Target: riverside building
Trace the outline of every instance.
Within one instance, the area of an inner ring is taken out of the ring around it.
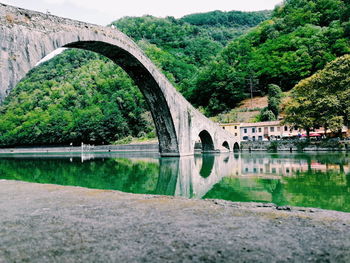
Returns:
[[[305,130],[286,125],[283,125],[281,121],[277,120],[278,121],[274,121],[251,123],[233,123],[219,124],[222,128],[230,132],[241,141],[260,141],[277,140],[285,138],[299,138],[306,137],[306,132]],[[319,128],[321,129],[316,129],[310,132],[310,137],[315,137],[315,138],[324,136],[325,132],[323,128]],[[341,131],[343,137],[349,137],[348,127],[344,126]],[[330,137],[334,136],[330,130],[328,130],[326,136]]]

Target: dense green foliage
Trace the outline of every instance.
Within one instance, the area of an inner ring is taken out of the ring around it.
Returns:
[[[266,93],[268,85],[272,83],[278,84],[284,90],[289,90],[301,80],[321,69],[329,62],[342,55],[350,53],[350,4],[348,0],[288,0],[274,10],[271,19],[263,22],[244,36],[240,37],[229,44],[214,61],[201,71],[196,81],[196,85],[192,91],[190,98],[195,105],[204,107],[209,115],[213,115],[219,112],[231,109],[242,99],[252,86],[255,94]]]
[[[112,143],[126,137],[154,137],[155,133],[152,121],[143,98],[139,90],[125,72],[110,61],[93,53],[77,50],[69,50],[32,70],[27,76],[12,92],[0,109],[0,146],[18,145],[65,144],[71,143],[78,144],[82,142],[95,144],[106,143]],[[188,23],[184,19],[164,18],[157,18],[149,16],[130,18],[124,18],[112,23],[135,40],[156,65],[162,70],[172,83],[186,95],[188,93],[199,68],[215,57],[228,41],[243,33],[247,28],[267,18],[268,12],[257,12],[255,13],[240,13],[235,27],[228,27],[215,22],[215,26],[199,26]]]
[[[247,27],[252,27],[267,19],[270,15],[272,11],[248,12],[236,11],[224,12],[217,10],[216,11],[205,13],[200,13],[192,14],[184,16],[181,20],[190,24],[198,26],[216,26],[232,28],[239,26]]]
[[[111,23],[134,40],[144,49],[147,54],[166,74],[173,82],[187,98],[191,97],[196,77],[202,67],[212,61],[227,44],[229,42],[241,35],[248,29],[269,18],[271,12],[267,11],[255,12],[225,12],[215,11],[213,12],[189,15],[180,19],[176,19],[172,17],[162,18],[157,18],[152,16],[134,17],[126,17]]]
[[[332,131],[336,132],[341,129],[343,125],[349,125],[350,119],[350,55],[345,55],[326,65],[324,69],[319,71],[310,77],[298,83],[292,91],[292,99],[289,103],[286,109],[286,122],[295,126],[300,127],[308,131],[313,128],[323,127]]]
[[[36,68],[13,90],[0,109],[1,118],[0,125],[0,145],[22,145],[45,144],[92,143],[96,144],[109,143],[129,135],[138,136],[153,130],[153,123],[147,115],[145,102],[139,90],[128,76],[118,67],[114,63],[91,52],[76,50],[69,50]]]

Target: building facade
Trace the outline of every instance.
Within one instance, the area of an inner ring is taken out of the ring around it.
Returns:
[[[284,138],[306,137],[306,131],[304,130],[293,127],[287,125],[283,125],[281,121],[277,120],[278,121],[274,121],[251,123],[235,123],[219,124],[222,128],[230,132],[235,136],[241,141],[259,141],[278,140]],[[325,132],[323,128],[319,128],[321,129],[316,129],[310,132],[310,137],[321,137],[325,135]],[[344,126],[341,132],[343,137],[349,137],[348,127]],[[330,137],[336,136],[329,129],[326,135]]]
[[[224,129],[230,132],[241,141],[262,141],[277,140],[285,138],[302,137],[306,137],[306,131],[282,124],[282,122],[278,120],[279,121],[270,121],[250,123],[220,123],[219,125]],[[321,129],[316,129],[310,132],[310,137],[321,137],[325,135],[325,132],[323,128],[319,128]],[[341,131],[343,137],[350,137],[350,132],[348,127],[344,126]],[[327,137],[331,137],[336,136],[329,129],[326,133]]]
[[[241,138],[240,133],[240,127],[241,123],[224,123],[220,124],[222,123],[218,124],[224,129],[228,131],[234,135],[235,137],[235,138],[239,139]]]
[[[263,141],[277,139],[281,139],[284,135],[284,130],[285,130],[284,126],[281,126],[280,121],[270,121],[268,122],[246,123],[242,123],[240,127],[240,140],[243,141]],[[288,131],[290,131],[290,128],[286,126]]]

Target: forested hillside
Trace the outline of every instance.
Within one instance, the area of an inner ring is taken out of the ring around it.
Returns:
[[[277,84],[285,91],[290,89],[302,79],[308,77],[325,66],[329,62],[342,55],[350,53],[350,0],[288,0],[273,11],[272,18],[262,23],[244,35],[233,41],[221,52],[219,56],[200,72],[193,89],[188,97],[195,105],[204,107],[208,116],[227,110],[232,109],[250,90],[251,85],[255,94],[266,93],[269,84]]]
[[[179,90],[183,93],[186,98],[190,98],[195,82],[197,74],[200,70],[217,56],[229,42],[240,36],[250,28],[269,18],[272,11],[250,12],[237,12],[239,11],[225,12],[215,11],[213,12],[189,15],[180,19],[176,19],[172,17],[162,18],[158,18],[150,16],[136,17],[126,17],[111,23],[132,38],[145,50],[148,56],[162,69]]]
[[[76,50],[68,50],[49,61],[42,64],[30,72],[11,93],[0,108],[0,145],[5,146],[15,145],[64,144],[73,143],[78,145],[82,142],[95,144],[112,143],[122,138],[130,136],[137,137],[155,137],[154,126],[149,112],[140,91],[126,73],[109,60],[91,52]],[[187,16],[182,19],[166,18],[157,18],[149,16],[137,18],[124,18],[113,23],[135,40],[147,54],[175,85],[179,89],[186,93],[200,69],[216,56],[223,48],[227,42],[244,33],[246,29],[257,24],[268,17],[269,12],[246,13],[239,12],[211,12],[208,19],[205,14],[195,14],[205,18],[193,19],[197,22],[203,20],[199,26],[192,21],[186,22],[191,16]],[[230,24],[218,22],[218,17],[230,14]],[[237,19],[233,18],[235,13],[237,13]]]

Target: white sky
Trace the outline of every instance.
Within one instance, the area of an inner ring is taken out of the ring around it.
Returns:
[[[273,9],[275,5],[283,1],[281,0],[191,0],[173,0],[171,1],[161,0],[75,0],[0,0],[0,3],[7,4],[28,9],[44,12],[48,11],[52,14],[60,16],[102,25],[106,25],[119,18],[126,16],[141,16],[146,14],[160,17],[173,16],[178,18],[188,14],[218,10],[225,11],[239,10],[242,11],[255,11],[260,10]]]

